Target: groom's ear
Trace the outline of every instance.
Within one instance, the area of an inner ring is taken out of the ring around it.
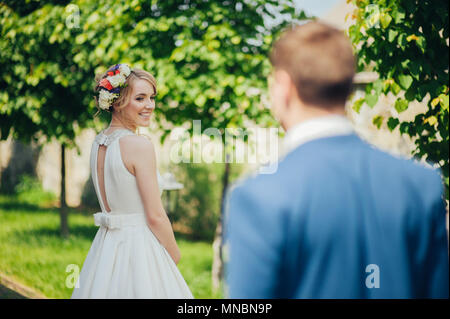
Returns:
[[[274,75],[274,79],[277,84],[278,88],[278,98],[283,100],[283,105],[288,108],[292,99],[297,97],[296,88],[294,83],[291,77],[288,72],[282,69],[278,69],[280,70],[275,70]]]

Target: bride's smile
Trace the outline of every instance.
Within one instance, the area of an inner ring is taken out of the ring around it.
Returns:
[[[130,102],[128,106],[124,108],[125,117],[126,116],[134,121],[139,126],[148,126],[150,121],[151,115],[155,107],[155,92],[154,88],[148,81],[140,79],[136,79],[133,85]]]

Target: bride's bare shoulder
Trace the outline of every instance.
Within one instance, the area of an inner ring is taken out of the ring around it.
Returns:
[[[120,151],[123,163],[127,169],[132,175],[136,176],[136,167],[148,167],[149,163],[152,166],[156,166],[156,157],[153,143],[148,137],[144,136],[132,135],[122,137],[119,141],[120,145]]]
[[[124,153],[126,153],[127,158],[135,160],[137,159],[148,158],[149,156],[153,158],[155,155],[155,151],[153,143],[149,137],[144,135],[130,135],[120,138],[120,146]]]

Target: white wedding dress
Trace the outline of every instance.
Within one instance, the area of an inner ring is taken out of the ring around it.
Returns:
[[[102,211],[93,215],[95,224],[100,227],[94,239],[86,258],[79,276],[77,284],[72,294],[72,298],[163,298],[186,299],[193,297],[185,281],[167,250],[163,247],[147,225],[143,205],[138,190],[135,176],[129,172],[122,161],[119,140],[122,136],[133,135],[132,131],[125,129],[119,129],[106,136],[103,131],[97,135],[91,149],[90,164],[92,177],[95,189]],[[97,169],[97,160],[99,145],[107,145],[104,163],[104,182],[107,201],[112,212],[106,211],[99,188]],[[158,181],[162,194],[161,183],[161,177],[157,171]]]

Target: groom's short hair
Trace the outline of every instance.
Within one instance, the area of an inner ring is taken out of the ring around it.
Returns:
[[[275,69],[282,69],[289,74],[296,88],[300,99],[306,103],[325,107],[329,105],[344,104],[352,90],[353,79],[355,72],[355,59],[351,43],[344,32],[320,22],[316,21],[293,27],[282,34],[273,47],[270,57],[271,62]]]

